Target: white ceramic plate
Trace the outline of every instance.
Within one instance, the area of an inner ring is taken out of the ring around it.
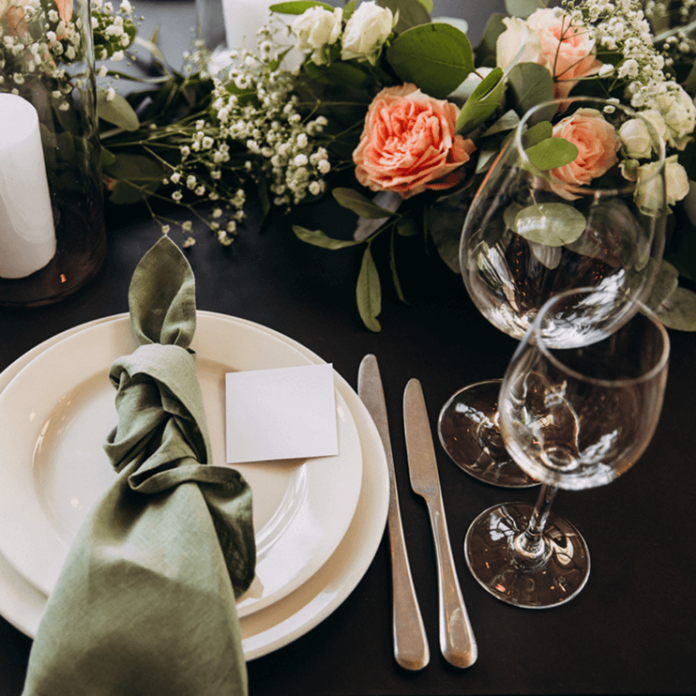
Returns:
[[[105,436],[117,421],[113,388],[106,377],[112,361],[136,349],[127,317],[82,330],[42,352],[16,376],[0,396],[0,524],[0,551],[28,580],[44,593],[50,595],[73,539],[87,512],[116,477],[101,446]],[[254,583],[238,604],[240,617],[268,606],[293,591],[321,567],[337,547],[350,524],[357,505],[362,479],[362,457],[357,430],[343,398],[336,392],[339,454],[331,457],[234,465],[252,485],[257,548],[257,571]],[[214,462],[224,462],[224,390],[226,372],[310,364],[307,358],[285,342],[253,326],[231,322],[221,317],[200,317],[193,344],[210,430]]]
[[[388,475],[385,454],[373,421],[355,392],[342,377],[337,376],[337,389],[344,398],[357,426],[363,454],[363,481],[356,513],[346,534],[333,555],[319,571],[288,597],[255,614],[241,618],[242,645],[246,659],[250,660],[270,653],[288,644],[306,633],[330,615],[350,594],[368,569],[384,533],[388,508]],[[0,613],[19,630],[31,637],[35,636],[47,597],[23,578],[4,557],[0,554]],[[0,393],[20,370],[49,347],[82,329],[113,320],[106,317],[69,330],[49,339],[19,358],[0,375]],[[228,321],[252,325],[283,340],[301,352],[315,365],[324,361],[300,344],[272,330],[240,319],[225,317]],[[224,316],[206,312],[199,312],[199,316]]]

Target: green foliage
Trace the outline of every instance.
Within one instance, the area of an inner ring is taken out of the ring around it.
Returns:
[[[378,5],[390,9],[394,15],[398,12],[398,21],[395,28],[396,32],[400,34],[413,27],[421,25],[428,24],[431,20],[429,12],[433,9],[431,0],[378,0]]]
[[[381,311],[381,288],[379,276],[371,251],[371,246],[368,242],[364,252],[356,288],[356,298],[358,310],[361,318],[366,327],[372,331],[378,332],[382,329],[377,317]]]
[[[448,24],[427,24],[409,29],[399,36],[387,50],[387,59],[392,68],[402,81],[412,83],[435,98],[444,98],[460,85],[474,68],[473,53],[469,40],[460,30]]]
[[[394,215],[394,213],[376,205],[358,191],[350,188],[336,187],[332,192],[335,199],[341,206],[351,210],[361,217],[371,219],[378,219],[390,217]]]
[[[586,226],[586,220],[583,214],[571,205],[558,203],[541,203],[543,204],[529,206],[517,212],[511,227],[516,233],[533,242],[552,247],[557,247],[574,242],[583,234]]]
[[[509,15],[524,18],[526,18],[538,9],[548,7],[548,0],[505,0],[506,9]]]
[[[554,137],[549,137],[526,149],[526,155],[534,166],[541,171],[547,171],[573,162],[578,155],[578,148],[572,143],[562,138]]]
[[[294,1],[278,3],[270,6],[270,10],[279,14],[285,14],[300,15],[310,8],[317,6],[322,7],[327,10],[333,12],[334,8],[326,3],[311,1],[313,0],[294,0]]]
[[[505,84],[502,69],[496,67],[479,84],[461,109],[456,125],[456,132],[465,136],[484,124],[499,108]]]
[[[121,205],[137,203],[144,200],[155,191],[162,184],[163,172],[161,166],[148,157],[142,155],[125,153],[116,155],[114,162],[106,168],[104,173],[108,178],[113,180],[108,186],[110,193],[109,199],[112,203]]]
[[[137,114],[125,98],[119,94],[115,94],[111,100],[107,99],[107,93],[103,90],[97,90],[97,106],[99,118],[127,131],[136,131],[140,127],[140,123]]]
[[[328,237],[322,230],[310,230],[298,225],[293,225],[292,228],[296,236],[301,240],[312,245],[331,250],[337,250],[354,246],[362,242],[350,240],[339,240]]]
[[[548,69],[538,64],[525,62],[514,65],[509,72],[508,79],[511,99],[513,107],[521,117],[534,106],[553,99],[554,93],[553,79]]]

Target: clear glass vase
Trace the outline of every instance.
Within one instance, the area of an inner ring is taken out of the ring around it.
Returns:
[[[104,261],[106,248],[92,31],[89,0],[0,0],[0,306],[38,306],[57,301],[81,288],[97,273]]]

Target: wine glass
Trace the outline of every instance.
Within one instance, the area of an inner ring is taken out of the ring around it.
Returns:
[[[590,288],[563,292],[545,304],[514,354],[503,381],[500,394],[500,424],[504,445],[521,468],[543,484],[535,506],[511,502],[489,508],[476,518],[466,534],[464,548],[468,566],[479,583],[498,599],[521,607],[546,609],[572,599],[586,584],[590,568],[589,552],[583,538],[572,524],[549,510],[558,488],[578,490],[607,484],[628,470],[639,459],[653,436],[660,414],[667,375],[669,341],[665,328],[644,305],[637,305],[641,309],[616,330],[617,313],[625,318],[630,311],[625,305],[597,302],[596,291]]]
[[[469,210],[461,237],[460,260],[465,287],[477,308],[496,328],[520,340],[546,300],[570,288],[594,287],[620,304],[648,298],[663,254],[665,218],[664,141],[651,124],[626,107],[600,99],[580,97],[543,103],[527,112],[480,187]],[[526,487],[537,483],[514,463],[506,452],[500,436],[497,407],[500,380],[490,380],[464,388],[451,397],[440,413],[438,428],[441,443],[452,460],[470,475],[497,486]],[[542,172],[530,146],[554,122],[564,121],[557,127],[567,129],[567,118],[597,114],[617,135],[628,122],[649,138],[641,165],[652,163],[642,174],[640,185],[630,179],[632,162],[624,158],[631,153],[624,144],[612,159],[601,161],[602,147],[594,151],[596,137],[581,139],[576,161],[597,175],[605,165],[608,170],[585,185],[567,183],[568,167]],[[652,178],[643,174],[652,168]]]

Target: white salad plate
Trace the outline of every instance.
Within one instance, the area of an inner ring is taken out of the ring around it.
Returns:
[[[0,552],[28,580],[46,595],[52,591],[72,542],[88,511],[117,477],[102,447],[106,435],[118,421],[114,398],[116,393],[107,376],[112,362],[136,349],[128,316],[86,328],[46,349],[17,374],[0,397]],[[240,617],[265,608],[298,588],[324,564],[339,545],[355,513],[362,482],[362,453],[356,425],[341,394],[334,392],[339,451],[335,456],[235,464],[252,488],[257,550],[256,578],[238,603]],[[290,344],[251,325],[233,322],[222,317],[201,316],[191,347],[196,352],[197,372],[203,395],[215,463],[225,463],[225,373],[307,365],[309,360]]]
[[[356,393],[342,377],[335,373],[336,389],[343,398],[357,428],[363,458],[362,483],[356,511],[346,533],[334,553],[318,571],[290,594],[262,610],[241,618],[242,645],[246,659],[251,660],[270,653],[292,642],[312,629],[339,607],[361,580],[372,561],[382,538],[387,518],[389,481],[385,454],[374,423]],[[23,577],[4,556],[0,553],[0,614],[20,631],[31,637],[35,635],[48,597]],[[126,314],[96,320],[66,331],[45,341],[22,356],[0,373],[0,394],[21,370],[52,346],[81,331],[97,325],[121,320]],[[245,320],[205,311],[198,311],[200,325],[209,318],[218,318],[236,325],[251,326],[292,346],[307,359],[307,364],[322,364],[323,360],[299,343],[273,330]]]

